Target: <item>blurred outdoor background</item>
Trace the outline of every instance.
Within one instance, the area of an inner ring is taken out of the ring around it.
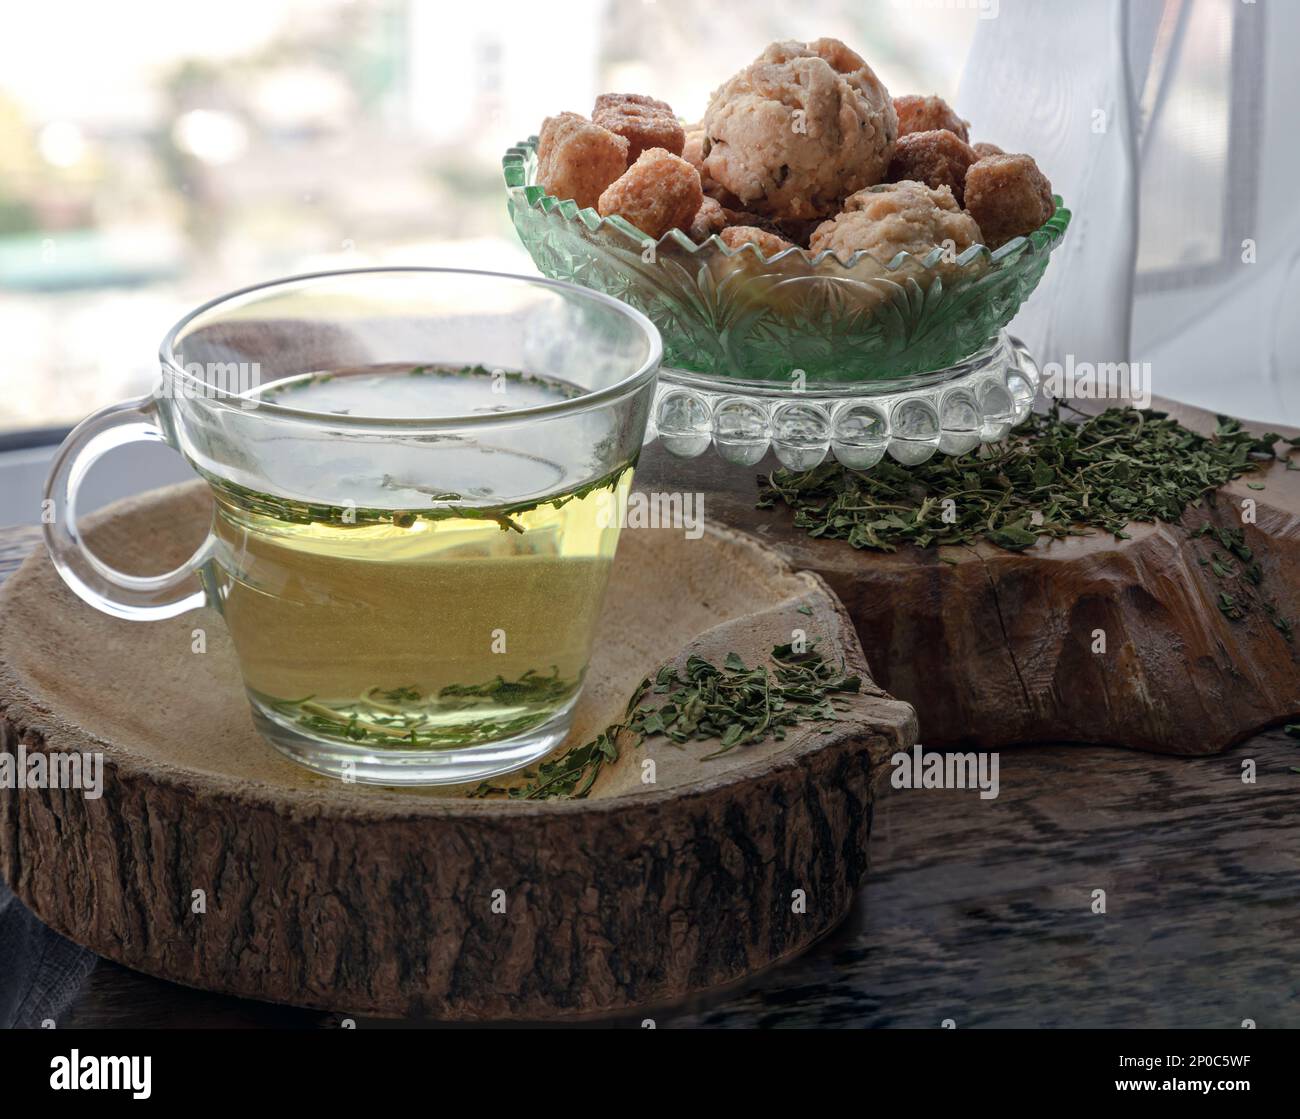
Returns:
[[[501,154],[514,142],[536,132],[544,115],[566,109],[588,114],[597,91],[645,92],[669,101],[681,117],[699,119],[712,89],[774,39],[838,36],[863,53],[892,92],[933,92],[953,98],[980,12],[975,4],[901,4],[885,0],[749,0],[742,8],[683,0],[586,0],[453,4],[435,0],[226,0],[219,4],[140,0],[119,4],[46,0],[7,8],[0,57],[0,432],[67,425],[100,406],[149,390],[156,375],[156,344],[187,309],[231,289],[296,272],[374,264],[450,265],[535,272],[509,224],[500,173]]]

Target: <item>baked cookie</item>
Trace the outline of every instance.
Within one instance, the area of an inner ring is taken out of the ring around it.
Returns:
[[[844,211],[831,220],[822,223],[812,235],[810,248],[815,252],[831,251],[845,261],[857,251],[865,251],[881,264],[888,265],[901,251],[923,258],[937,246],[947,248],[954,256],[981,242],[981,231],[975,220],[959,207],[947,186],[934,189],[918,182],[904,181],[875,186],[855,194],[846,200]]]
[[[725,208],[739,207],[739,200],[710,177],[705,166],[705,156],[708,150],[708,143],[705,131],[702,127],[687,130],[681,156],[695,167],[700,174],[702,187],[705,194],[719,202]]]
[[[989,155],[975,162],[967,172],[965,183],[965,206],[982,230],[989,248],[996,248],[1017,236],[1026,235],[1041,226],[1056,211],[1051,185],[1030,156],[1022,154]]]
[[[719,234],[720,240],[730,248],[738,249],[747,244],[754,244],[766,258],[770,258],[781,252],[794,247],[792,243],[777,235],[760,228],[745,226],[729,226]]]
[[[737,199],[737,207],[780,219],[812,219],[834,214],[844,196],[883,179],[897,134],[897,120],[889,94],[863,60],[837,39],[820,39],[808,44],[793,42],[773,43],[759,58],[716,90],[704,119],[706,137],[702,145],[705,174]]]
[[[689,237],[699,244],[713,235],[721,233],[729,224],[727,212],[716,200],[705,195],[687,231]]]
[[[540,131],[537,149],[538,161],[537,181],[552,195],[561,200],[573,199],[583,208],[595,206],[602,192],[623,173],[627,165],[628,141],[574,113],[565,112],[545,120]]]
[[[935,130],[948,130],[965,142],[969,142],[969,123],[960,118],[943,99],[936,96],[905,95],[892,99],[899,123],[899,136]]]
[[[682,151],[678,154],[698,170],[703,180],[704,173],[705,133],[703,127],[685,131]]]
[[[978,158],[973,149],[950,130],[932,130],[901,135],[896,144],[887,177],[892,181],[912,180],[934,188],[946,186],[951,190],[958,205],[962,205],[965,176],[969,168]]]
[[[627,170],[605,189],[598,199],[597,210],[602,216],[619,215],[650,237],[656,240],[673,228],[689,230],[703,203],[704,197],[698,172],[686,161],[664,149],[652,148],[643,153]]]
[[[629,144],[628,163],[633,162],[648,148],[661,148],[675,155],[682,155],[685,131],[668,104],[647,96],[634,94],[603,94],[597,97],[592,116],[592,122],[627,139]]]

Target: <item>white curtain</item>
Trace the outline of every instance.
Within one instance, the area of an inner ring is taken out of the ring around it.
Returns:
[[[1300,101],[1300,1],[1284,0],[999,0],[995,18],[980,20],[956,106],[973,124],[973,137],[1034,154],[1073,214],[1071,227],[1042,284],[1012,325],[1043,362],[1148,362],[1155,394],[1271,423],[1300,424],[1300,150],[1294,116]]]

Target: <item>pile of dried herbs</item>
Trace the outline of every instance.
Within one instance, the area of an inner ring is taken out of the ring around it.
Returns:
[[[1274,444],[1300,445],[1300,439],[1285,440],[1271,432],[1258,437],[1242,430],[1238,421],[1221,416],[1214,436],[1196,434],[1161,412],[1116,408],[1071,420],[1063,418],[1059,401],[1047,413],[1035,414],[1004,440],[960,457],[936,457],[919,466],[905,467],[886,459],[864,473],[829,462],[803,473],[781,470],[759,480],[759,508],[772,508],[779,502],[794,509],[794,523],[813,536],[845,540],[854,547],[892,551],[903,545],[964,545],[983,540],[1008,550],[1026,549],[1042,537],[1059,538],[1103,529],[1123,539],[1125,526],[1136,521],[1176,521],[1186,508],[1208,492],[1276,457]]]
[[[718,740],[719,746],[706,760],[769,737],[783,740],[787,726],[813,721],[834,721],[845,706],[835,694],[858,692],[861,678],[829,663],[816,650],[815,643],[798,650],[789,644],[773,647],[770,665],[747,666],[737,653],[729,653],[720,667],[694,654],[688,658],[683,675],[670,665],[662,667],[654,678],[645,678],[629,702],[623,721],[610,725],[593,740],[573,748],[526,774],[526,784],[504,787],[484,782],[470,795],[482,797],[501,793],[513,799],[585,798],[605,764],[619,759],[617,740],[623,730],[633,733],[636,747],[658,735],[678,744],[694,740]],[[643,707],[642,702],[649,694],[664,697],[658,704]]]

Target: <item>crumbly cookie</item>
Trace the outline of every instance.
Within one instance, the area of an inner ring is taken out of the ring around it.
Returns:
[[[653,148],[646,151],[600,195],[596,208],[602,216],[620,215],[648,236],[656,240],[673,228],[689,230],[704,198],[698,171],[689,163],[665,149]]]
[[[547,192],[560,200],[573,199],[583,208],[595,206],[602,192],[623,173],[627,165],[628,141],[574,113],[566,112],[545,120],[540,131],[537,149],[538,161],[537,179]]]
[[[712,235],[721,233],[730,223],[726,211],[716,200],[706,195],[695,215],[687,232],[689,237],[697,243],[705,241]]]
[[[771,44],[757,60],[716,90],[705,116],[704,166],[706,175],[735,197],[739,207],[779,219],[812,219],[834,214],[844,196],[883,179],[897,134],[897,119],[888,93],[864,60],[837,40],[820,39],[808,44],[789,42]]]
[[[967,172],[965,183],[965,205],[982,230],[989,248],[996,248],[1017,236],[1026,235],[1041,226],[1056,212],[1051,185],[1030,156],[1022,154],[990,155],[974,163]]]
[[[739,200],[710,177],[705,166],[705,158],[709,147],[706,133],[702,127],[686,130],[681,157],[694,166],[699,173],[704,193],[717,201],[725,208],[739,207]]]
[[[950,130],[931,130],[909,133],[900,137],[895,147],[888,173],[890,181],[910,180],[923,183],[932,188],[946,186],[951,190],[958,205],[962,205],[964,183],[967,170],[978,158],[973,149]]]
[[[646,95],[638,94],[604,93],[597,96],[594,105],[593,116],[605,110],[621,110],[628,107],[636,107],[648,112],[655,112],[675,117],[672,108],[668,103]]]
[[[1005,154],[1004,150],[995,144],[981,141],[971,145],[972,149],[980,159],[992,155],[1000,155]]]
[[[629,142],[628,163],[634,162],[648,148],[660,148],[681,156],[685,139],[685,131],[668,104],[647,96],[635,94],[603,94],[597,97],[592,116],[593,123],[624,137]]]
[[[777,235],[760,228],[748,226],[731,226],[724,229],[719,235],[720,240],[730,248],[738,249],[747,244],[754,244],[766,258],[770,258],[781,252],[794,247],[792,243]]]
[[[943,99],[936,96],[903,95],[892,100],[899,122],[899,136],[935,130],[948,130],[965,142],[969,142],[969,123],[960,118]]]
[[[815,252],[830,251],[846,261],[856,251],[863,250],[880,263],[887,265],[902,251],[922,258],[938,246],[948,247],[954,255],[981,241],[981,231],[975,220],[958,207],[948,187],[934,189],[918,182],[904,181],[876,186],[857,193],[846,200],[844,211],[831,220],[822,223],[812,235],[810,248]]]
[[[695,167],[703,180],[704,174],[704,163],[706,134],[702,126],[695,129],[687,130],[684,135],[683,147],[679,155]]]

